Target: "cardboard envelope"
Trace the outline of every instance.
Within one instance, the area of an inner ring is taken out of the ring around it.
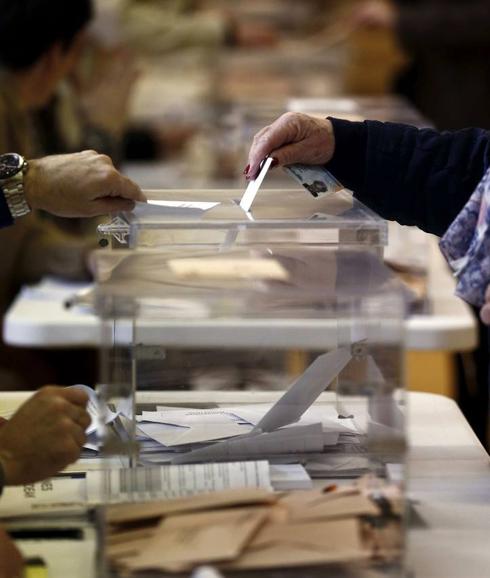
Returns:
[[[244,548],[267,518],[269,513],[267,507],[253,507],[249,508],[235,508],[213,512],[204,512],[174,516],[164,519],[158,529],[138,555],[127,562],[126,567],[131,570],[158,569],[172,571],[179,571],[191,568],[200,564],[220,562],[237,558]]]
[[[309,496],[302,497],[282,501],[289,509],[291,521],[300,521],[329,520],[354,517],[365,515],[375,516],[380,515],[380,510],[367,496],[358,491],[351,492],[341,492],[323,493],[308,492]]]
[[[224,568],[236,570],[241,569],[262,569],[266,568],[316,565],[365,559],[369,557],[369,552],[363,548],[359,521],[355,519],[337,520],[339,521],[293,524],[268,524],[264,526],[246,548],[245,552],[232,562],[224,564]]]
[[[150,527],[146,527],[134,530],[126,531],[108,535],[106,539],[107,543],[106,550],[108,556],[112,561],[132,557],[138,555],[141,550],[153,536],[156,530],[155,526]]]
[[[206,510],[242,505],[263,504],[271,504],[277,501],[277,496],[268,490],[251,488],[243,488],[197,495],[185,498],[155,501],[140,503],[120,504],[108,507],[106,517],[107,521],[111,524],[125,524],[158,518],[172,514]]]

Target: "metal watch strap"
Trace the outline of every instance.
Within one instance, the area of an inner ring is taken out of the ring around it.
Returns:
[[[24,190],[24,175],[25,167],[23,170],[3,184],[2,188],[9,211],[14,219],[25,215],[29,213],[31,209],[30,208],[25,197]]]

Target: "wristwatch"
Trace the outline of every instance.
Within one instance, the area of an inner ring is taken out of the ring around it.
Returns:
[[[6,153],[0,155],[0,188],[3,193],[11,215],[15,219],[25,215],[30,212],[30,208],[25,197],[24,188],[24,176],[29,164],[20,154],[14,153]]]

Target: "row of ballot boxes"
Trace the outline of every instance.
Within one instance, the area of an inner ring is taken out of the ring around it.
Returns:
[[[412,296],[381,261],[387,238],[386,223],[344,190],[315,198],[300,188],[261,191],[248,213],[239,208],[240,190],[148,191],[149,202],[98,227],[110,244],[93,255],[96,283],[92,304],[101,320],[102,342],[97,428],[88,439],[105,472],[89,474],[92,502],[100,504],[99,527],[104,537],[99,569],[102,574],[187,575],[204,563],[216,565],[224,575],[266,575],[327,576],[345,566],[397,576],[403,573],[405,454],[403,359],[403,320]],[[297,555],[285,555],[292,539]],[[272,536],[288,538],[279,546]]]

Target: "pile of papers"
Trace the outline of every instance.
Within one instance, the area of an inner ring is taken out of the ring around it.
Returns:
[[[373,497],[362,484],[339,488],[333,486],[317,490],[274,494],[262,489],[220,492],[188,498],[147,503],[112,506],[107,509],[108,532],[107,551],[111,567],[127,573],[145,571],[187,572],[202,564],[212,564],[226,570],[259,569],[319,565],[375,559],[392,560],[401,552],[401,528],[396,496],[393,492]]]
[[[141,445],[141,456],[144,463],[192,463],[254,459],[284,458],[314,453],[321,454],[327,446],[337,446],[339,440],[360,435],[363,431],[353,417],[346,416],[340,417],[336,408],[324,405],[314,405],[315,401],[352,359],[351,349],[346,347],[318,356],[306,370],[272,406],[267,404],[254,404],[206,409],[193,408],[157,407],[156,411],[143,411],[137,418],[137,431]]]

